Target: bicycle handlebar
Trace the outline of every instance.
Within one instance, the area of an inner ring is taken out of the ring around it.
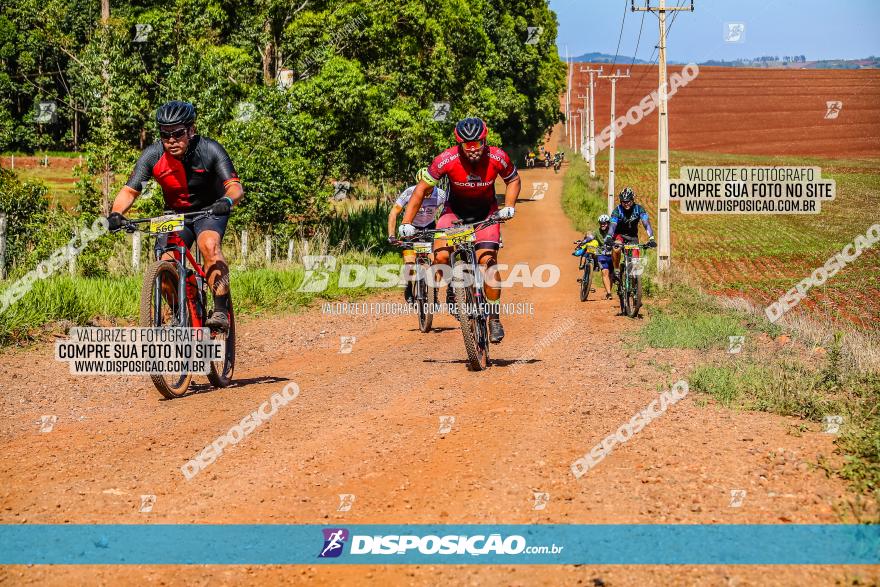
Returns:
[[[407,238],[413,239],[422,238],[434,238],[441,233],[445,233],[451,229],[465,229],[472,228],[476,231],[494,224],[504,223],[508,219],[502,219],[496,214],[492,214],[484,220],[468,224],[458,224],[448,228],[424,230],[419,231]]]
[[[157,217],[134,219],[128,219],[120,226],[119,230],[124,230],[127,232],[132,233],[138,230],[137,225],[142,224],[149,223],[158,218],[163,217],[158,215]],[[181,216],[185,218],[191,218],[200,219],[203,217],[207,217],[212,215],[210,209],[209,209],[177,214],[177,213],[164,214],[163,216],[172,215]]]

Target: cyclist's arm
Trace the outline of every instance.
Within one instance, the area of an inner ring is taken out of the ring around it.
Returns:
[[[422,179],[416,186],[411,196],[402,220],[402,224],[412,224],[420,208],[424,197],[434,188]]]
[[[652,229],[647,211],[643,210],[641,216],[640,214],[640,219],[649,237],[649,238],[653,238],[654,234]]]
[[[113,202],[111,212],[116,212],[123,215],[130,209],[136,199],[141,193],[126,185],[122,187]]]
[[[607,235],[613,239],[615,235],[617,223],[618,223],[616,218],[613,215],[610,222],[609,229]]]
[[[506,185],[505,194],[505,207],[515,207],[519,195],[521,190],[521,182],[516,167],[505,152],[499,148],[496,152],[500,159],[493,159],[494,164],[497,166],[498,173]]]
[[[505,198],[505,206],[510,207],[514,207],[515,205],[521,190],[521,182],[518,174],[506,183]]]
[[[395,236],[396,232],[397,218],[400,213],[404,208],[400,205],[395,203],[390,212],[388,218],[388,236],[391,237]]]
[[[219,179],[223,182],[224,190],[224,197],[228,197],[232,202],[233,206],[237,206],[243,197],[243,189],[236,171],[230,157],[224,148],[218,142],[212,141],[205,146],[209,149],[213,169]]]
[[[225,192],[224,196],[229,198],[232,202],[234,206],[238,204],[243,198],[243,189],[239,181],[237,179],[233,182],[227,183],[225,186]]]

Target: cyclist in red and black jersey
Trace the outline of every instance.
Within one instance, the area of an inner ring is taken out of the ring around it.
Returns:
[[[139,159],[128,181],[115,198],[108,220],[110,231],[118,230],[126,221],[124,216],[151,178],[155,179],[162,189],[166,209],[178,213],[210,209],[212,215],[195,221],[187,219],[183,231],[169,235],[163,233],[157,240],[156,249],[165,248],[169,240],[175,241],[182,240],[188,248],[196,241],[203,256],[207,275],[214,296],[214,312],[206,322],[206,326],[222,330],[228,329],[229,287],[229,269],[221,249],[221,243],[231,210],[243,198],[243,191],[234,167],[225,149],[214,140],[200,136],[194,126],[196,115],[195,107],[188,102],[170,101],[159,108],[156,117],[161,140],[146,148]],[[166,253],[166,258],[172,258],[172,253]]]
[[[503,219],[513,218],[515,204],[520,191],[520,181],[517,170],[508,155],[500,148],[487,145],[486,139],[488,131],[485,122],[479,118],[465,118],[456,124],[454,134],[458,145],[445,150],[435,158],[429,167],[427,176],[422,176],[411,197],[398,232],[404,238],[416,232],[412,222],[419,210],[425,196],[445,174],[449,180],[449,191],[446,204],[436,225],[438,229],[451,227],[454,221],[460,219],[467,223],[473,223],[484,219],[496,212]],[[477,231],[475,245],[478,262],[487,269],[496,264],[500,240],[500,226],[496,224]],[[491,343],[499,343],[505,337],[497,309],[491,313],[489,322],[490,338]],[[445,246],[445,241],[440,241],[435,249],[435,264],[448,264],[452,248]],[[506,186],[504,207],[498,210],[494,185],[497,177],[501,177]],[[487,300],[494,302],[500,299],[500,289],[489,286],[487,282],[484,287]]]

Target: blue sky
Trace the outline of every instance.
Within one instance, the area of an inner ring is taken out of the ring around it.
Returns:
[[[724,59],[728,60],[766,55],[805,55],[808,60],[841,58],[848,59],[880,55],[880,0],[694,0],[695,12],[680,12],[669,32],[667,56],[670,61],[703,61],[709,59]],[[643,13],[644,23],[637,58],[647,60],[658,40],[658,23],[654,13],[629,12],[630,0],[550,0],[549,4],[559,20],[557,46],[563,56],[566,44],[572,56],[594,51],[615,54],[625,5],[626,18],[620,43],[620,55],[633,56]],[[745,24],[745,34],[741,43],[724,42],[723,32],[728,21]],[[679,2],[689,5],[689,0],[667,0],[667,5],[674,6]],[[636,6],[644,6],[644,0],[636,0]],[[657,6],[657,0],[651,0],[651,6]]]

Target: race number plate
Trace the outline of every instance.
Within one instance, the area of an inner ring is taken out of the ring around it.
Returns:
[[[625,250],[626,250],[630,251],[639,249],[639,245],[635,244],[627,244],[624,246]]]
[[[598,246],[589,245],[585,247],[585,252],[589,254],[597,254],[598,252]]]
[[[446,238],[449,244],[455,244],[467,242],[472,242],[476,240],[475,230],[472,228],[464,228],[466,229],[448,230],[446,232]]]
[[[150,231],[154,233],[171,233],[180,231],[184,229],[184,218],[183,214],[172,214],[151,219],[150,226]]]
[[[424,242],[414,242],[412,249],[417,253],[432,253],[432,243]]]

